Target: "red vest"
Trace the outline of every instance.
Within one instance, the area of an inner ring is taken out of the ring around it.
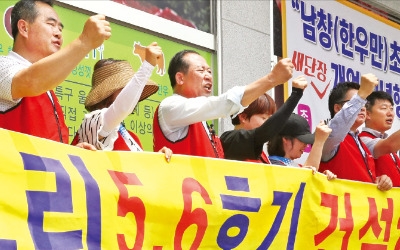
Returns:
[[[121,135],[119,131],[118,132],[118,137],[114,143],[113,150],[114,151],[130,151],[130,149],[126,143],[124,139]],[[139,137],[131,131],[127,130],[128,132],[140,147],[141,148],[143,148],[140,141]],[[71,145],[75,145],[79,143],[79,136],[78,132],[77,132],[71,144]]]
[[[158,118],[158,106],[154,115],[153,126],[153,146],[154,152],[159,151],[162,147],[166,146],[172,150],[174,154],[182,154],[187,155],[208,157],[219,158],[224,158],[222,145],[218,136],[212,135],[213,141],[211,141],[201,121],[197,123],[189,125],[188,133],[185,138],[182,139],[175,142],[168,140],[164,135],[159,125]]]
[[[32,97],[25,97],[15,106],[4,112],[0,112],[0,127],[6,129],[44,138],[59,142],[68,143],[69,137],[69,132],[65,122],[63,112],[56,96],[53,91],[50,91],[54,102],[54,106],[47,93],[44,93],[38,96]]]
[[[378,159],[374,159],[375,163],[376,173],[377,176],[380,176],[384,174],[390,177],[394,186],[396,187],[400,187],[400,160],[397,154],[393,153],[391,154],[386,154],[382,156],[381,155]],[[371,138],[378,138],[371,133],[364,131],[360,133],[360,137],[364,137],[363,136]],[[391,157],[393,156],[394,158]]]
[[[324,172],[325,170],[329,170],[333,173],[337,175],[338,178],[345,179],[374,183],[376,177],[375,172],[375,166],[373,158],[365,144],[361,142],[363,148],[367,155],[367,159],[364,158],[356,142],[353,137],[349,134],[347,134],[343,142],[340,143],[338,150],[333,158],[326,162],[321,162],[318,172]]]
[[[268,157],[265,153],[266,152],[262,151],[260,158],[255,160],[253,159],[247,159],[246,161],[250,162],[261,163],[267,164],[271,164]]]

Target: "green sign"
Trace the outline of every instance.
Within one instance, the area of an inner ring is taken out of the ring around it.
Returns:
[[[134,44],[139,42],[142,46],[146,46],[155,41],[162,47],[164,54],[165,64],[165,74],[158,74],[159,70],[156,68],[153,72],[151,79],[159,85],[159,91],[138,104],[132,114],[127,117],[124,122],[127,128],[138,135],[145,151],[152,151],[152,130],[154,113],[159,103],[166,97],[172,94],[172,91],[167,73],[166,73],[169,61],[176,52],[185,49],[192,49],[198,51],[210,64],[214,59],[212,54],[208,52],[199,50],[182,44],[142,32],[129,27],[117,24],[111,20],[107,20],[111,22],[112,34],[111,38],[103,43],[104,44],[87,55],[71,73],[63,83],[54,90],[63,108],[66,123],[69,128],[70,142],[72,140],[81,123],[84,116],[87,112],[84,107],[85,99],[91,87],[91,79],[94,64],[100,59],[111,58],[125,60],[129,61],[134,71],[138,70],[141,64],[141,58],[133,53]],[[81,13],[58,6],[54,6],[64,26],[63,34],[65,46],[80,35],[84,25],[89,16]],[[10,10],[17,1],[0,1],[0,8],[3,18],[2,23],[4,28],[0,30],[0,55],[7,55],[9,50],[11,50],[13,41],[11,35],[8,34],[7,29],[11,30],[9,26]],[[59,66],[63,67],[63,62],[59,62]]]

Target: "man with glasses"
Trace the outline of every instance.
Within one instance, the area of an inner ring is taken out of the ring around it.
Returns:
[[[371,74],[366,74],[361,77],[361,84],[350,82],[340,83],[332,89],[329,98],[329,110],[332,118],[329,125],[332,131],[324,145],[321,162],[319,170],[321,172],[329,170],[335,173],[338,178],[346,179],[365,182],[376,183],[379,190],[384,191],[391,189],[392,185],[391,179],[386,175],[376,176],[374,160],[370,152],[363,142],[359,139],[358,127],[364,123],[366,115],[365,105],[367,96],[371,94],[378,82],[377,76]]]
[[[385,174],[390,177],[395,187],[400,187],[400,160],[396,153],[400,148],[400,130],[397,131],[390,136],[385,132],[391,129],[395,116],[393,108],[394,103],[391,95],[383,91],[375,91],[367,97],[366,114],[365,126],[360,134],[361,139],[366,145],[372,154],[374,158],[377,176]]]

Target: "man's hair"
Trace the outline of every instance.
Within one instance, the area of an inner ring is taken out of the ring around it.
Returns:
[[[185,74],[187,73],[190,65],[183,59],[186,54],[190,54],[191,53],[200,55],[199,54],[199,53],[193,50],[184,50],[175,54],[173,58],[171,60],[169,64],[168,73],[170,80],[171,86],[174,90],[175,84],[176,86],[176,81],[175,77],[176,73],[181,72]]]
[[[345,96],[349,90],[354,89],[358,90],[361,86],[357,83],[353,82],[344,82],[342,83],[338,83],[331,91],[329,96],[328,105],[331,117],[332,118],[333,118],[335,114],[334,107],[335,104],[340,104],[347,100],[344,100]]]
[[[393,107],[394,103],[393,99],[391,95],[384,91],[374,91],[366,98],[367,100],[366,108],[369,112],[375,104],[376,100],[386,100],[390,102]]]
[[[14,39],[15,40],[18,34],[18,21],[22,19],[30,23],[33,23],[38,15],[38,12],[36,8],[36,2],[42,2],[52,7],[53,5],[53,0],[21,0],[15,4],[11,13],[11,21],[12,35]]]
[[[246,119],[250,119],[253,115],[260,114],[267,114],[271,115],[275,113],[276,111],[276,105],[274,101],[271,96],[270,96],[266,93],[262,95],[250,104],[242,113],[246,115]],[[235,116],[235,117],[231,119],[233,125],[239,125],[240,121],[238,116]]]

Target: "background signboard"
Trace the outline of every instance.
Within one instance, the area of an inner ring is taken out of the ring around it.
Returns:
[[[205,51],[150,34],[136,30],[126,25],[117,24],[111,21],[112,35],[110,39],[104,42],[104,44],[87,55],[71,73],[63,83],[54,90],[59,99],[63,109],[66,122],[69,128],[70,140],[71,141],[79,127],[86,111],[84,107],[84,101],[91,87],[91,79],[94,64],[99,60],[105,58],[110,58],[128,60],[136,72],[139,68],[141,63],[140,57],[133,54],[133,47],[135,42],[145,46],[155,41],[162,47],[164,54],[165,64],[165,71],[167,69],[169,61],[176,52],[185,49],[192,49],[198,51],[207,61],[212,66],[213,54]],[[137,134],[141,140],[144,150],[152,151],[152,130],[153,116],[156,108],[161,101],[167,96],[171,95],[172,91],[167,73],[163,74],[157,74],[157,67],[150,78],[159,85],[159,91],[137,105],[133,113],[124,121],[127,128]],[[74,39],[78,37],[82,30],[85,22],[89,16],[75,11],[58,6],[54,6],[64,25],[63,35],[64,39],[64,47]],[[0,8],[3,18],[1,23],[3,28],[0,31],[0,55],[7,55],[8,51],[12,49],[13,40],[10,34],[10,13],[12,8],[16,1],[0,1]],[[59,62],[61,68],[64,62]],[[128,7],[125,11],[129,11]]]
[[[296,70],[293,77],[303,74],[308,80],[309,84],[295,112],[306,118],[313,131],[321,120],[329,121],[330,117],[328,106],[328,99],[330,91],[337,83],[345,81],[359,82],[362,74],[373,73],[379,78],[379,85],[376,89],[388,92],[393,97],[395,104],[395,121],[389,133],[396,131],[400,128],[400,49],[399,30],[400,26],[384,18],[346,1],[305,1],[295,0],[282,2],[283,44],[284,57],[292,58]],[[286,94],[291,91],[291,82],[289,82]]]

